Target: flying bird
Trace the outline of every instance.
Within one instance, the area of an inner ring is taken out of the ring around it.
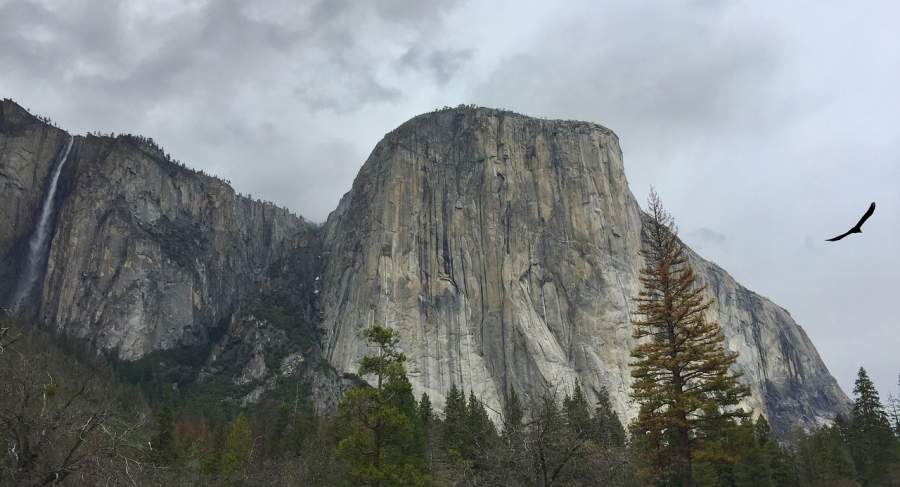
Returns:
[[[856,224],[856,225],[846,232],[838,236],[825,240],[833,242],[837,241],[842,239],[848,235],[855,233],[862,233],[861,227],[864,223],[874,212],[876,204],[873,201],[865,213]]]

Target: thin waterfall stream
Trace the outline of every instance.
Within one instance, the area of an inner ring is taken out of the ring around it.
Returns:
[[[22,304],[32,293],[42,270],[41,263],[44,261],[51,233],[50,225],[54,206],[54,201],[60,175],[74,142],[74,137],[70,135],[65,149],[59,158],[51,178],[50,184],[44,198],[38,223],[29,241],[28,254],[24,271],[20,277],[11,303],[12,312],[18,311]]]

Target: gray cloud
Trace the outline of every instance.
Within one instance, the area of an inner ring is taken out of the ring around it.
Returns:
[[[687,232],[684,236],[689,244],[694,250],[703,251],[712,246],[717,247],[724,252],[728,252],[729,238],[725,235],[712,229],[705,227],[701,227]]]
[[[396,64],[402,69],[414,69],[429,72],[438,84],[442,86],[448,82],[473,55],[473,51],[469,49],[433,49],[427,52],[419,45],[414,45],[409,48]]]
[[[895,388],[900,333],[890,310],[900,273],[900,162],[900,68],[900,52],[894,28],[883,20],[898,17],[900,6],[887,2],[847,12],[841,5],[809,2],[594,2],[578,0],[564,4],[504,0],[490,3],[405,0],[358,2],[348,0],[179,1],[53,3],[21,0],[0,0],[0,96],[9,96],[71,130],[140,133],[153,137],[179,160],[232,180],[237,190],[287,206],[321,222],[350,185],[359,166],[382,135],[414,115],[440,106],[470,103],[504,107],[539,116],[592,120],[610,127],[621,136],[630,185],[641,202],[653,183],[685,232],[683,237],[745,284],[788,308],[809,334],[840,383],[849,390],[857,366],[867,366],[885,393]],[[834,245],[822,240],[851,225],[872,199],[880,206],[862,236]]]

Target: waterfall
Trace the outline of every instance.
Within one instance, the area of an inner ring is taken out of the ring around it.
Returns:
[[[24,271],[20,276],[12,302],[12,311],[18,311],[23,301],[30,296],[37,282],[48,247],[51,232],[49,227],[54,204],[54,199],[61,171],[71,150],[75,138],[70,135],[67,145],[58,160],[51,179],[49,187],[44,197],[40,215],[37,225],[29,241],[28,255]]]

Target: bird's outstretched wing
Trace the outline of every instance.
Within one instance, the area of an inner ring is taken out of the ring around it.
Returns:
[[[832,242],[840,240],[845,237],[851,233],[852,232],[848,231],[838,236],[826,240],[826,241],[830,241]]]
[[[861,233],[861,227],[869,217],[871,217],[874,212],[876,204],[873,201],[865,213],[856,224],[856,225],[846,232],[842,234],[827,240],[832,242],[840,240],[848,235],[852,233]]]
[[[857,223],[854,228],[859,229],[869,217],[871,217],[874,212],[876,204],[872,202],[867,210]]]

